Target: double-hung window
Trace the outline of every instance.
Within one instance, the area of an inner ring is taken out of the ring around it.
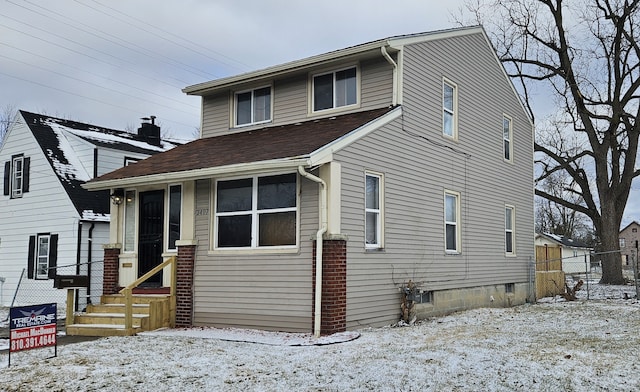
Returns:
[[[27,278],[32,279],[46,279],[53,278],[56,274],[58,234],[42,233],[37,235],[33,235],[29,237],[28,261],[27,272]]]
[[[442,99],[443,113],[443,135],[455,139],[458,137],[457,132],[457,86],[453,83],[445,79],[443,82],[443,95]]]
[[[505,161],[512,161],[512,119],[504,115],[503,120],[503,127],[502,125],[503,131],[503,156]]]
[[[19,198],[23,197],[23,194],[29,191],[29,168],[30,158],[26,157],[22,154],[11,156],[11,160],[5,162],[3,180],[3,194],[12,198]]]
[[[313,112],[357,104],[357,71],[356,67],[346,69],[313,76],[313,95]]]
[[[216,183],[215,244],[216,248],[257,248],[280,247],[295,247],[297,243],[297,177],[295,173],[270,176],[254,177],[230,180],[221,180]]]
[[[382,192],[382,175],[367,173],[365,177],[365,186],[366,190],[365,199],[365,248],[382,248]]]
[[[512,206],[505,206],[505,253],[508,255],[514,255],[515,253],[514,229],[515,225],[515,208]]]
[[[448,253],[460,253],[460,194],[456,192],[445,191],[444,199],[445,211],[444,217],[445,235],[445,251]]]
[[[242,126],[267,122],[271,120],[271,87],[264,87],[248,91],[235,93],[235,126]]]

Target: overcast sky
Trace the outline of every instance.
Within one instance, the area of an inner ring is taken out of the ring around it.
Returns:
[[[324,0],[320,1],[292,0],[58,0],[0,0],[0,110],[10,104],[14,108],[66,118],[116,129],[137,129],[141,117],[155,115],[166,136],[182,139],[192,139],[200,122],[200,98],[182,94],[181,89],[190,85],[258,69],[390,36],[457,27],[453,20],[464,0]],[[623,224],[639,218],[638,191],[633,190]]]
[[[107,0],[0,0],[0,107],[10,105],[20,109],[57,116],[117,129],[137,128],[141,117],[155,115],[166,132],[173,137],[190,138],[199,124],[200,99],[182,94],[181,89],[189,85],[250,71],[390,36],[455,27],[451,15],[463,1],[413,0],[380,1],[376,0],[327,0],[321,1],[261,0]]]

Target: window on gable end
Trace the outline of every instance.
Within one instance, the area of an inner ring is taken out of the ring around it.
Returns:
[[[12,198],[21,198],[23,194],[29,191],[29,180],[30,158],[19,155],[12,156],[11,161],[5,162],[4,175],[4,187],[3,194]]]
[[[503,130],[503,157],[505,161],[512,161],[512,148],[513,150],[512,143],[513,134],[512,127],[512,120],[507,116],[503,116],[502,128]]]
[[[235,126],[243,126],[267,122],[271,120],[271,87],[270,86],[247,91],[235,93]]]
[[[442,99],[443,115],[443,135],[453,139],[458,139],[458,98],[457,87],[454,83],[444,79],[443,82],[443,95]]]
[[[313,112],[353,105],[357,104],[357,67],[351,67],[346,69],[312,76],[312,104]]]

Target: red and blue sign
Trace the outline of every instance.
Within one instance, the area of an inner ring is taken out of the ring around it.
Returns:
[[[14,352],[52,346],[56,345],[57,327],[56,321],[57,317],[57,303],[45,304],[10,308],[10,352]]]

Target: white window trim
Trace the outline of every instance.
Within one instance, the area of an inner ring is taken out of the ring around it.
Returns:
[[[232,112],[232,124],[233,128],[239,128],[268,123],[272,122],[274,106],[273,103],[274,90],[272,85],[262,85],[254,88],[236,91],[233,93],[231,106]],[[254,112],[253,114],[254,93],[256,90],[267,88],[271,89],[270,90],[270,108],[269,117],[267,120],[259,121],[254,121],[253,118]],[[241,94],[246,93],[251,91],[251,120],[249,123],[241,124],[237,124],[237,115],[238,95]]]
[[[381,173],[366,171],[365,174],[365,234],[365,249],[380,249],[384,248],[384,175]],[[366,207],[366,181],[367,177],[374,177],[378,178],[378,209],[371,209]],[[377,213],[377,222],[376,226],[377,232],[376,244],[366,244],[366,213],[371,212]]]
[[[124,204],[122,210],[122,250],[123,254],[133,254],[137,252],[137,248],[138,234],[137,230],[138,224],[138,209],[137,198],[139,197],[139,193],[137,190],[129,189],[125,189],[124,194]],[[127,250],[126,246],[127,224],[127,193],[133,192],[134,196],[133,201],[133,220],[132,224],[133,234],[133,242],[131,250]]]
[[[257,210],[257,204],[258,178],[288,174],[294,174],[291,172],[278,172],[251,176],[239,176],[224,178],[219,178],[212,182],[212,212],[211,217],[212,221],[211,242],[214,248],[208,252],[211,254],[246,254],[285,253],[293,253],[298,251],[300,243],[300,179],[296,172],[296,206],[292,207],[273,209],[269,209],[270,212],[281,212],[296,211],[296,245],[272,246],[265,246],[261,247],[257,245],[258,237],[258,216],[260,212],[266,210]],[[218,247],[218,216],[244,215],[236,211],[217,213],[217,183],[220,181],[226,181],[251,178],[253,180],[252,187],[252,211],[247,211],[246,215],[252,214],[251,237],[251,247]]]
[[[446,254],[461,254],[461,213],[460,209],[461,203],[461,197],[460,193],[455,191],[445,190],[443,198],[443,218],[444,226],[443,224],[444,234],[444,248]],[[446,220],[446,200],[447,196],[454,196],[456,203],[456,222],[451,222]],[[447,249],[446,237],[447,233],[447,225],[452,225],[450,224],[454,224],[456,228],[456,249]]]
[[[177,246],[173,248],[169,247],[170,237],[169,239],[170,229],[170,212],[171,192],[171,187],[178,186],[180,187],[180,203],[179,203],[181,211],[180,212],[180,233],[179,238],[182,238],[182,234],[183,222],[184,215],[182,210],[182,206],[184,197],[184,187],[182,183],[167,184],[166,195],[165,228],[166,226],[165,235],[166,252],[177,252]]]
[[[20,155],[12,158],[11,161],[10,186],[10,198],[20,198],[23,196],[24,180],[24,156]],[[21,170],[18,177],[16,169],[17,165],[17,162],[20,162]],[[17,189],[15,182],[19,178],[21,186]]]
[[[308,87],[309,95],[308,100],[309,104],[308,111],[310,115],[325,114],[335,112],[339,112],[360,107],[361,103],[361,74],[359,64],[351,64],[351,65],[337,69],[326,69],[309,75]],[[348,105],[335,107],[336,98],[335,95],[336,91],[335,84],[335,73],[346,70],[355,68],[356,72],[356,103]],[[324,76],[322,75],[333,74],[333,90],[334,94],[333,101],[333,107],[331,108],[314,111],[315,103],[315,85],[314,81],[315,77]]]
[[[458,88],[457,84],[453,82],[445,77],[443,77],[442,82],[442,94],[441,98],[442,114],[442,133],[443,137],[457,141],[458,139]],[[453,121],[452,128],[453,135],[449,135],[445,133],[444,125],[445,123],[445,112],[451,112],[445,108],[444,101],[444,95],[445,85],[448,85],[453,88],[453,112],[451,113],[453,116]]]
[[[515,228],[516,216],[516,211],[515,206],[511,205],[505,205],[504,216],[505,227],[504,236],[505,244],[504,242],[505,254],[507,256],[516,256],[516,243],[515,238],[516,232]],[[512,250],[511,252],[507,252],[506,235],[507,232],[511,232]],[[511,229],[508,229],[506,223],[506,212],[507,208],[511,210]]]
[[[36,237],[36,244],[34,266],[34,279],[40,280],[49,279],[49,275],[48,270],[50,261],[51,253],[51,234],[38,234]],[[43,238],[47,238],[46,272],[43,274],[39,273],[40,267],[40,257],[41,259],[40,250],[40,240]]]
[[[503,113],[502,130],[502,150],[503,158],[505,162],[513,162],[513,119],[509,116]],[[509,131],[508,133],[509,139],[504,138],[504,121],[508,119],[509,125]],[[505,158],[505,151],[504,144],[505,140],[509,142],[509,159]]]

